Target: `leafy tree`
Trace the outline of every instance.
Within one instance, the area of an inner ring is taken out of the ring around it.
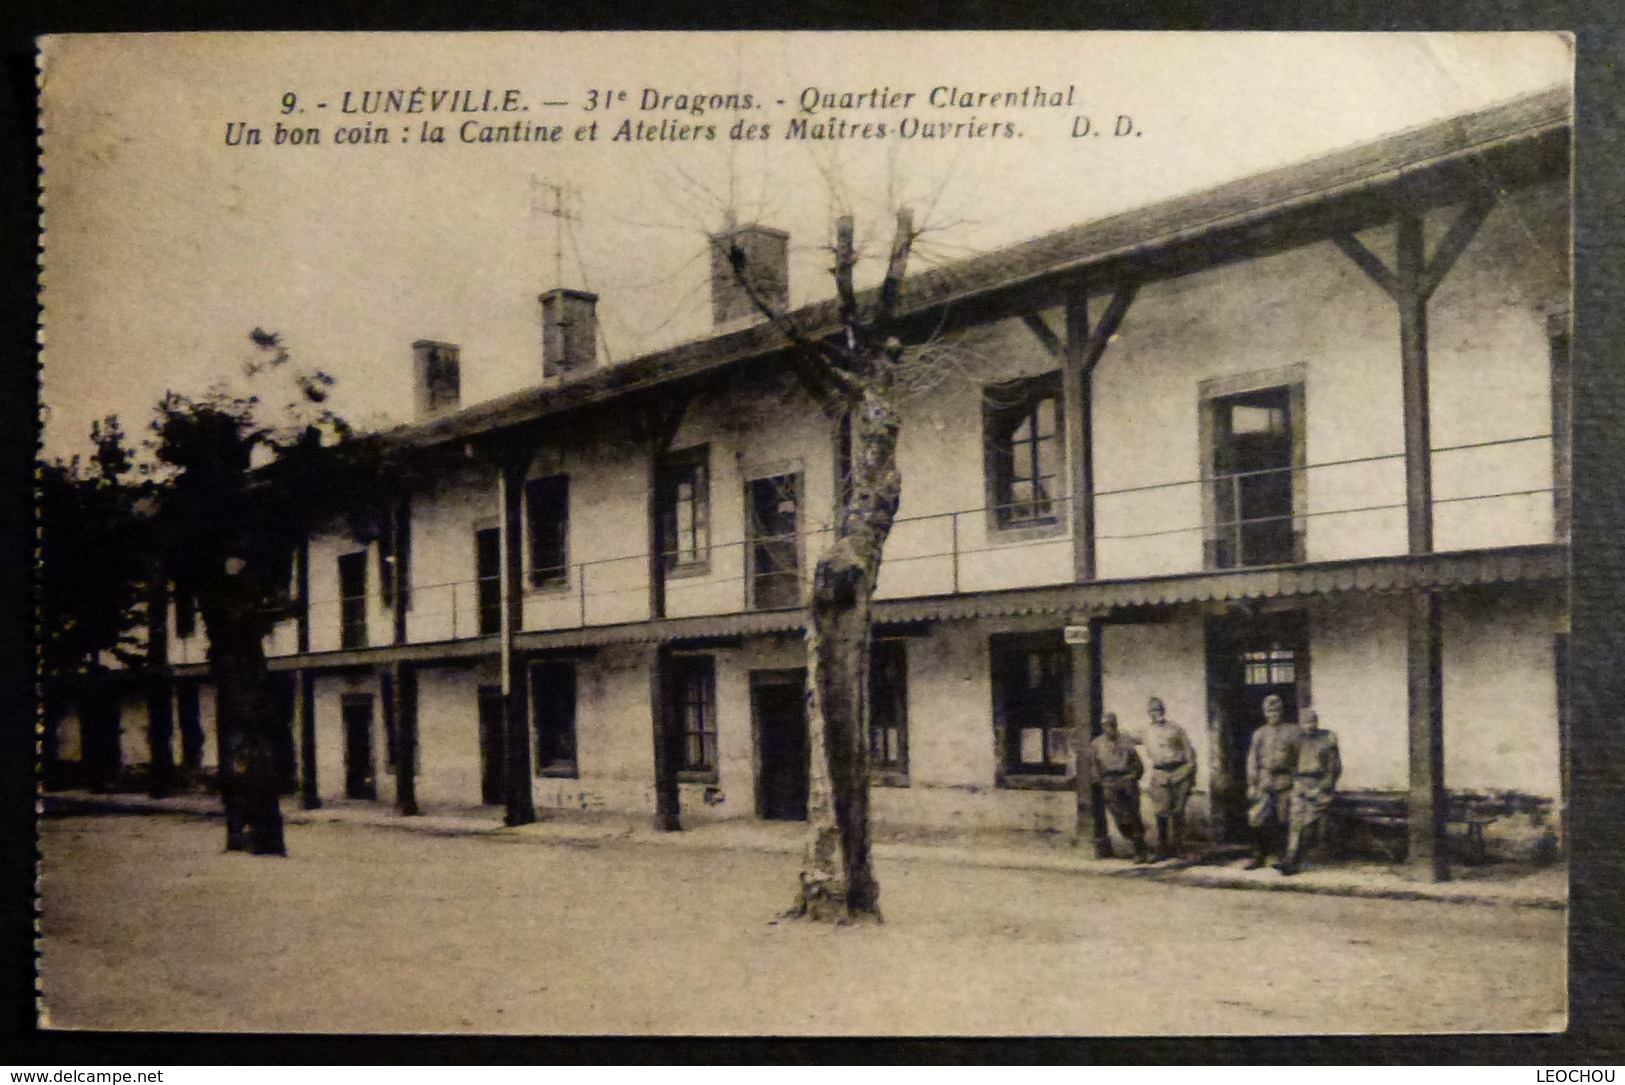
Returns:
[[[227,849],[285,855],[276,755],[278,716],[263,643],[280,622],[296,617],[299,605],[291,586],[295,556],[310,535],[344,516],[362,538],[374,531],[374,510],[388,506],[387,480],[399,476],[385,469],[378,443],[356,437],[347,423],[327,406],[334,379],[325,373],[297,370],[279,336],[257,329],[250,335],[259,356],[245,367],[245,376],[257,386],[282,382],[281,402],[218,388],[197,399],[169,391],[158,406],[150,442],[158,463],[153,525],[162,562],[177,591],[194,599],[207,636],[210,674],[216,688],[221,790],[227,817]]]
[[[93,783],[110,784],[117,767],[115,667],[136,668],[146,660],[138,631],[143,621],[144,588],[151,576],[142,507],[150,485],[138,469],[116,415],[93,424],[89,438],[96,449],[88,463],[77,457],[40,463],[37,473],[39,563],[36,595],[43,721],[49,779],[56,780],[60,767],[54,763],[58,726],[71,698],[78,701],[83,755]]]

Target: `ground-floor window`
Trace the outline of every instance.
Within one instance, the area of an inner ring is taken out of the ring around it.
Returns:
[[[1005,786],[1021,786],[1023,782],[1062,779],[1068,774],[1069,732],[1065,700],[1070,676],[1070,654],[1058,631],[1031,634],[999,634],[990,638],[994,725],[999,783]]]
[[[674,713],[677,731],[681,738],[681,758],[678,768],[681,779],[690,782],[715,782],[717,777],[715,690],[715,671],[713,658],[709,656],[674,657],[670,663],[670,710]]]
[[[871,651],[870,686],[870,767],[872,782],[900,787],[908,783],[907,678],[907,646],[905,641],[897,639],[874,640]]]
[[[578,775],[576,731],[576,668],[571,662],[537,662],[532,665],[530,677],[532,716],[536,742],[536,770],[539,776],[574,777]]]

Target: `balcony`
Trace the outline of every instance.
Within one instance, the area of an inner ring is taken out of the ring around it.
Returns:
[[[1404,458],[1401,452],[1331,460],[1274,472],[1306,474],[1307,507],[1275,515],[1254,515],[1235,476],[1099,489],[1096,493],[1098,572],[1101,580],[1175,576],[1215,569],[1355,560],[1405,554]],[[1047,530],[999,526],[1010,518],[985,506],[897,518],[888,541],[875,598],[884,601],[1070,585],[1074,579],[1070,496],[1046,497]],[[1435,534],[1440,552],[1551,543],[1554,535],[1549,436],[1538,435],[1435,448],[1433,461]],[[705,563],[666,573],[664,617],[673,619],[794,610],[803,604],[816,558],[831,540],[828,528],[798,535],[711,542]],[[651,618],[647,552],[573,563],[558,582],[525,588],[521,632],[544,632],[644,622]],[[413,584],[407,622],[408,643],[429,644],[493,637],[500,629],[500,595],[494,580]],[[313,600],[310,609],[311,649],[318,652],[386,645],[393,632],[388,610],[371,598],[365,611],[352,599]],[[270,646],[275,654],[291,654],[293,638],[279,631]]]

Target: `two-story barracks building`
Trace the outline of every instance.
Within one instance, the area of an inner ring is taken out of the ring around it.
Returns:
[[[1135,730],[1153,694],[1191,734],[1201,759],[1196,807],[1215,838],[1236,833],[1243,810],[1242,757],[1267,693],[1316,710],[1342,742],[1345,787],[1401,790],[1424,812],[1448,790],[1511,790],[1562,801],[1568,548],[1569,99],[1543,94],[1045,237],[908,280],[904,304],[939,345],[936,373],[904,402],[902,504],[878,585],[873,810],[882,825],[1071,829],[1075,813],[1067,730],[1082,713],[1115,712]],[[833,517],[844,432],[792,380],[777,331],[751,318],[730,273],[714,266],[714,335],[613,366],[594,365],[593,295],[559,289],[542,296],[543,351],[534,388],[469,407],[457,405],[457,347],[424,340],[413,347],[420,420],[388,435],[433,468],[384,539],[312,538],[304,562],[305,616],[276,635],[274,669],[288,676],[289,754],[307,801],[397,801],[397,762],[414,745],[415,802],[426,809],[504,802],[516,776],[504,772],[504,715],[525,716],[524,772],[535,807],[654,813],[663,789],[680,820],[804,817],[807,785],[802,589]],[[181,726],[207,729],[213,709],[200,633],[169,635]],[[765,288],[783,293],[785,235],[752,225],[737,234]],[[831,327],[827,305],[797,312],[804,328]]]

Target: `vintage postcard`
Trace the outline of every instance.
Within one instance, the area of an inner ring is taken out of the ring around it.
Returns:
[[[180,34],[47,37],[39,45],[43,170],[40,1020],[53,1029],[568,1035],[1245,1035],[1562,1031],[1566,1022],[1572,40],[1564,34],[776,33]]]

